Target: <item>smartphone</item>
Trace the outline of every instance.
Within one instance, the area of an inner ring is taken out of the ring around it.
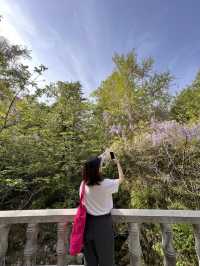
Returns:
[[[110,152],[111,159],[115,159],[114,153],[112,152]]]

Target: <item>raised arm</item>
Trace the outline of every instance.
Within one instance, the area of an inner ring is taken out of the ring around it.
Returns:
[[[117,165],[119,177],[119,182],[122,183],[125,179],[122,169],[120,163],[118,159],[113,159],[113,162]]]

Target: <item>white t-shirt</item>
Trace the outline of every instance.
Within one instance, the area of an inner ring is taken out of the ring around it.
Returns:
[[[100,185],[89,186],[85,185],[85,193],[83,203],[85,206],[87,210],[87,212],[95,216],[102,215],[109,213],[113,207],[113,203],[112,194],[118,192],[119,184],[119,179],[104,179],[100,184]],[[82,181],[80,187],[79,192],[79,196],[81,195],[82,187],[83,183]]]

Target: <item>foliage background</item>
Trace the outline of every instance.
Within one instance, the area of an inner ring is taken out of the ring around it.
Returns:
[[[2,37],[0,43],[0,201],[0,210],[57,208],[76,208],[78,200],[78,190],[81,179],[81,166],[88,157],[99,154],[108,147],[112,149],[120,160],[126,176],[126,182],[122,185],[118,194],[114,196],[115,208],[184,209],[199,209],[200,205],[199,169],[200,165],[200,132],[199,115],[200,93],[200,74],[198,73],[192,84],[175,96],[169,93],[174,78],[170,72],[159,73],[155,72],[153,58],[147,58],[139,62],[135,49],[126,55],[114,54],[113,59],[115,66],[112,72],[91,95],[94,101],[84,98],[81,84],[78,82],[59,81],[40,87],[38,79],[47,69],[43,64],[32,69],[24,63],[24,58],[31,60],[30,52],[19,46],[10,44]],[[142,224],[141,233],[141,243],[143,250],[143,261],[145,265],[162,265],[162,251],[159,225]],[[174,245],[177,251],[177,265],[197,265],[192,229],[191,225],[174,225]],[[55,228],[49,228],[39,237],[40,253],[38,257],[38,263],[55,263]],[[119,265],[128,265],[127,232],[127,226],[123,224],[116,227],[116,259]],[[18,226],[15,230],[15,234],[10,234],[9,249],[7,260],[11,263],[20,253],[25,241],[24,237],[25,227]],[[117,176],[116,169],[111,163],[105,170],[104,174],[108,177],[112,178]],[[49,243],[48,249],[53,256],[44,259],[44,246]],[[43,96],[52,103],[40,101]]]

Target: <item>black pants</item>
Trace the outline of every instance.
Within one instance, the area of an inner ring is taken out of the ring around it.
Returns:
[[[84,247],[83,251],[85,259],[85,265],[88,266],[114,266],[114,236],[112,218],[111,214],[108,214],[99,216],[95,216],[88,214],[87,215],[86,224],[84,238]]]

